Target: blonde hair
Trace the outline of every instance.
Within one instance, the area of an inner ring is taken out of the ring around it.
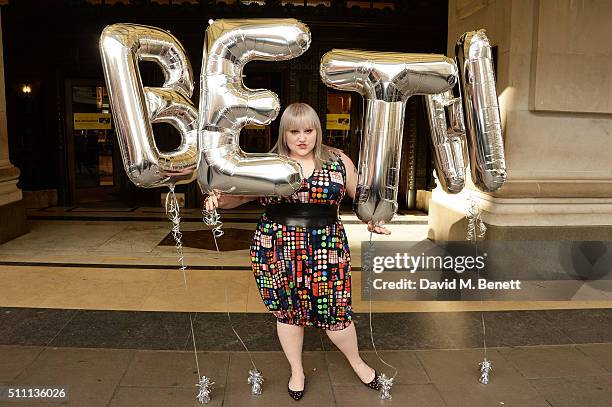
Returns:
[[[321,165],[323,161],[328,161],[332,159],[334,153],[340,155],[341,150],[322,144],[322,129],[320,120],[314,109],[309,105],[305,103],[293,103],[288,106],[283,113],[280,120],[278,140],[270,152],[274,152],[284,156],[289,156],[290,152],[286,140],[286,133],[290,128],[301,127],[301,126],[314,128],[316,132],[316,141],[314,149],[315,165],[315,170],[321,170]]]

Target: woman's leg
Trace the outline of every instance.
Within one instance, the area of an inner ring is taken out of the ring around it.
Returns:
[[[363,382],[368,383],[374,379],[375,371],[363,361],[359,354],[356,330],[353,322],[349,326],[341,330],[326,330],[328,337],[345,356],[355,372]]]
[[[277,321],[277,331],[280,342],[284,352],[291,367],[291,377],[289,381],[289,388],[294,391],[304,390],[304,374],[302,362],[302,352],[304,331],[304,327],[300,326],[283,323]]]

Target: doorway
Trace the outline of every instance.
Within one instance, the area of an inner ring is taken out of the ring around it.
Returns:
[[[102,81],[86,80],[67,80],[66,85],[66,135],[68,180],[69,197],[72,204],[93,204],[98,203],[108,206],[125,205],[127,201],[131,201],[126,186],[126,177],[124,172],[111,114],[107,90]]]

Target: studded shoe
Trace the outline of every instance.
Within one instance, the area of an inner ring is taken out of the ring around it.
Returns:
[[[287,388],[289,396],[295,400],[298,401],[303,397],[305,389],[299,391],[295,391],[290,389],[288,384]],[[304,385],[305,387],[305,382]]]
[[[378,379],[379,375],[377,371],[375,371],[375,376],[372,381],[371,381],[368,383],[362,382],[364,385],[372,389],[377,391],[380,390],[381,385]]]

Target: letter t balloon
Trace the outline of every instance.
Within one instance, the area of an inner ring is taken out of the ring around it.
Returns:
[[[322,58],[320,72],[323,81],[327,86],[338,89],[358,92],[364,97],[366,105],[358,166],[359,170],[357,190],[354,202],[354,211],[362,221],[371,221],[376,224],[391,220],[397,210],[397,201],[402,138],[406,103],[410,96],[441,93],[453,87],[457,81],[457,67],[453,60],[443,55],[429,54],[416,54],[335,49],[325,54]]]

